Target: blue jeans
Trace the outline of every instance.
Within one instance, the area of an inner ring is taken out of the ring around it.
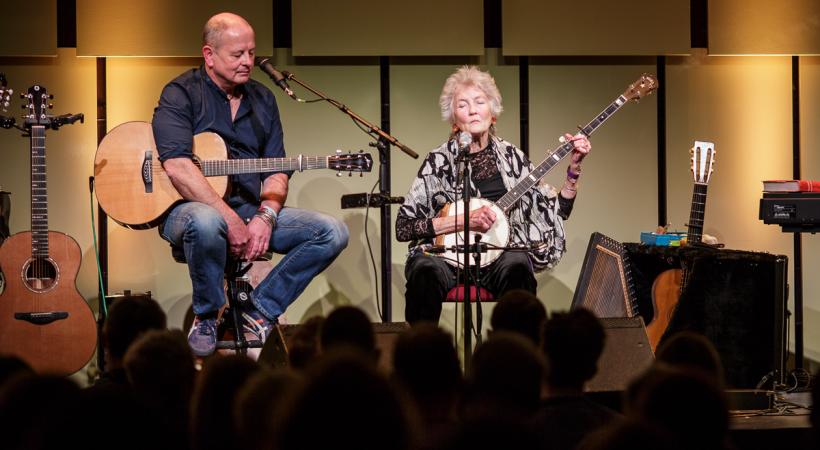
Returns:
[[[251,294],[253,305],[269,319],[274,320],[298,297],[312,279],[329,265],[348,244],[348,230],[345,224],[337,219],[321,213],[295,208],[285,207],[279,213],[276,227],[271,236],[269,250],[285,255]],[[215,314],[225,302],[223,283],[224,270],[228,256],[227,224],[214,208],[198,202],[185,202],[174,207],[159,229],[161,236],[173,245],[183,249],[188,266],[193,288],[192,300],[194,313],[199,316]],[[244,208],[238,214],[245,219],[252,215],[256,208]]]

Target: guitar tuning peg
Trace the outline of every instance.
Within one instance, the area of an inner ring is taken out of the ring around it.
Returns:
[[[48,104],[48,109],[53,109],[53,104],[51,103]]]
[[[341,171],[337,172],[336,175],[337,177],[341,177],[342,175]]]
[[[349,171],[348,173],[349,177],[352,177],[352,171]]]

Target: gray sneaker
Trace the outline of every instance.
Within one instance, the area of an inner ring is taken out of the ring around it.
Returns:
[[[243,306],[240,310],[244,322],[243,327],[245,332],[249,333],[264,344],[272,332],[278,320],[271,321],[266,317],[249,302],[247,306]]]
[[[194,355],[200,357],[210,356],[216,349],[216,318],[201,319],[196,316],[188,335],[188,343]]]

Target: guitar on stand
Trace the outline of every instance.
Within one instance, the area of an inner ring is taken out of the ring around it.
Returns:
[[[31,231],[14,234],[4,242],[0,251],[0,267],[8,276],[6,287],[0,296],[0,352],[17,356],[24,360],[40,373],[67,375],[80,370],[92,357],[97,342],[96,325],[91,309],[76,288],[76,277],[81,261],[81,250],[75,240],[66,234],[48,229],[48,213],[45,140],[47,127],[57,130],[60,126],[84,119],[82,114],[53,116],[47,114],[51,97],[43,86],[33,85],[22,97],[28,101],[24,127],[19,127],[30,136],[31,162]]]
[[[690,273],[682,262],[683,269],[671,269],[663,272],[654,280],[652,290],[653,318],[646,327],[650,345],[654,352],[668,326],[678,303],[680,295],[686,287]],[[715,153],[714,143],[708,142],[695,141],[694,146],[690,151],[691,170],[694,178],[694,185],[689,220],[687,226],[687,244],[692,245],[702,243],[707,188],[713,169]]]

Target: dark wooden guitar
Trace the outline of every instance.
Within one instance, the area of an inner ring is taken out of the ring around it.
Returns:
[[[654,352],[669,324],[678,302],[680,295],[688,282],[688,272],[685,267],[681,269],[671,269],[663,272],[654,280],[652,296],[654,314],[652,321],[647,325],[646,329],[650,344]],[[707,191],[707,187],[713,170],[715,150],[712,142],[695,141],[694,147],[690,150],[691,169],[694,179],[694,185],[687,234],[687,245],[700,243],[702,239]]]
[[[129,228],[142,229],[157,226],[166,213],[174,204],[182,199],[159,161],[151,124],[146,122],[127,122],[112,129],[101,142],[96,154],[94,166],[95,190],[99,204],[111,219]],[[330,169],[339,172],[370,172],[372,165],[372,156],[365,153],[340,153],[330,156],[301,156],[283,158],[229,159],[225,143],[219,135],[211,132],[195,134],[193,146],[194,161],[214,190],[222,196],[228,191],[228,175],[239,174],[306,170],[315,169]]]
[[[29,101],[25,124],[30,136],[31,150],[31,231],[14,234],[5,241],[0,249],[0,266],[7,277],[5,290],[0,295],[0,353],[16,355],[28,362],[37,372],[64,375],[76,372],[90,360],[96,345],[96,325],[91,309],[76,288],[75,281],[81,261],[80,247],[73,238],[63,233],[48,230],[48,216],[45,135],[46,128],[52,126],[51,117],[46,114],[50,98],[43,86],[36,85],[29,88],[25,97]]]

